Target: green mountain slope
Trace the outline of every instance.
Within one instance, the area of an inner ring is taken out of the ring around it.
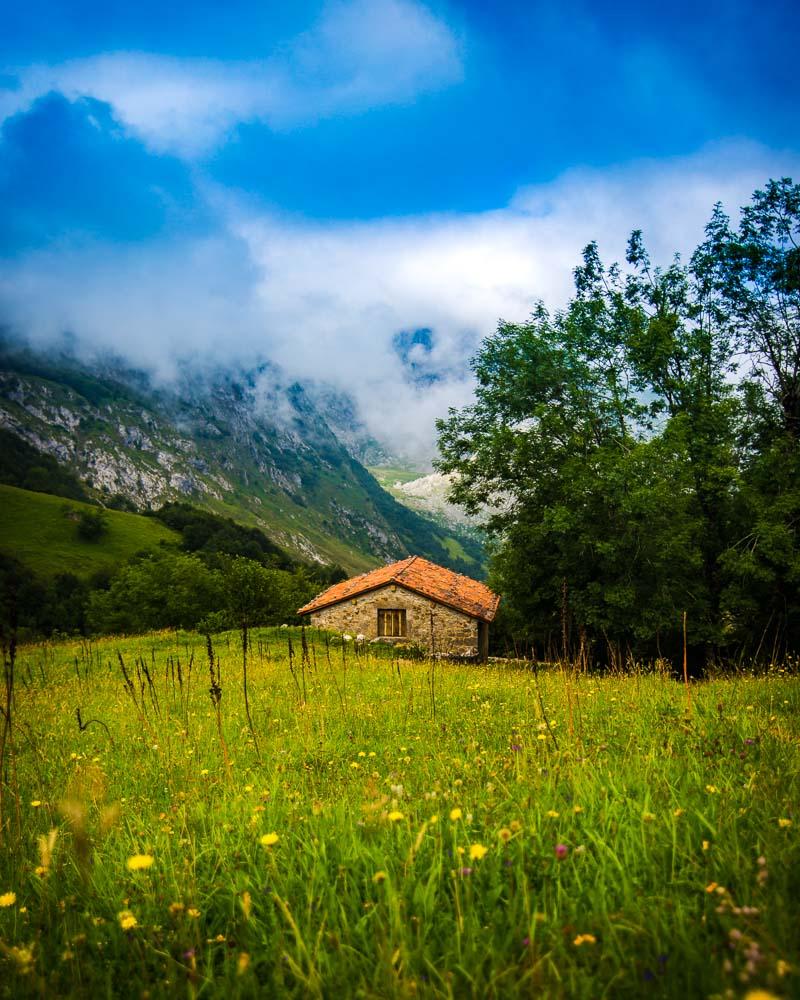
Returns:
[[[78,534],[78,517],[83,511],[96,513],[97,508],[81,502],[0,484],[0,554],[13,557],[38,575],[46,577],[67,573],[86,578],[99,571],[113,570],[137,552],[157,549],[164,544],[178,544],[180,536],[153,518],[112,510],[105,512],[106,532],[95,541],[83,541]]]
[[[167,386],[154,385],[141,373],[110,363],[89,367],[68,356],[48,359],[6,346],[0,349],[0,425],[66,466],[105,504],[121,499],[142,510],[180,499],[262,529],[279,547],[306,561],[337,564],[354,573],[414,552],[472,575],[479,574],[483,556],[478,543],[461,537],[453,547],[452,532],[396,502],[342,446],[300,384],[284,382],[279,372],[268,364],[249,371],[186,372]]]

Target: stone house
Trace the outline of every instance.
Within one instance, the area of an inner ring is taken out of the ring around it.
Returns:
[[[477,655],[481,661],[488,657],[488,628],[496,614],[500,598],[484,584],[415,556],[411,557],[336,584],[323,592],[299,610],[298,614],[310,616],[311,624],[318,627],[363,636],[366,640],[413,644],[424,648],[431,654],[458,655]]]

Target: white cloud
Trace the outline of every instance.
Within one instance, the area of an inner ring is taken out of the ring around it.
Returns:
[[[522,322],[540,296],[552,307],[565,303],[572,289],[572,270],[585,243],[596,237],[605,260],[621,259],[630,229],[641,228],[655,261],[668,263],[674,250],[689,252],[699,241],[715,200],[721,200],[734,213],[768,177],[800,172],[800,158],[751,144],[735,142],[713,146],[689,157],[629,164],[613,170],[573,170],[551,183],[522,189],[508,207],[485,213],[322,224],[253,214],[222,199],[226,230],[217,240],[171,245],[33,255],[0,271],[0,293],[15,324],[44,340],[68,328],[94,346],[109,346],[128,354],[135,362],[170,374],[181,357],[244,362],[263,356],[281,364],[290,376],[325,380],[352,393],[374,435],[419,457],[432,453],[435,420],[451,405],[465,405],[472,391],[466,361],[500,318]],[[431,327],[437,340],[429,361],[447,373],[442,381],[422,389],[403,380],[391,340],[397,331]]]
[[[285,129],[333,115],[356,113],[372,107],[411,101],[415,96],[459,81],[463,75],[459,43],[446,24],[415,0],[339,0],[327,3],[314,27],[261,60],[227,62],[211,59],[181,58],[136,52],[109,53],[50,65],[36,65],[17,70],[20,88],[0,93],[0,119],[29,106],[37,97],[54,89],[72,99],[88,96],[111,103],[119,120],[153,149],[195,157],[218,146],[239,122],[260,121],[274,129]]]

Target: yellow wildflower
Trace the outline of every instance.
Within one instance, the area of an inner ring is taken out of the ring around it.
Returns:
[[[790,827],[793,825],[793,821],[788,818],[781,818],[777,821],[780,828],[785,829]]]
[[[707,784],[706,787],[706,791],[710,794],[715,794],[719,791],[716,785],[711,784]]]
[[[702,843],[702,847],[703,851],[708,851],[710,848],[710,842],[707,840],[703,840]]]
[[[180,902],[173,902],[168,906],[169,911],[173,916],[178,914],[182,912],[185,908],[184,904]]]
[[[386,871],[380,870],[374,873],[372,881],[376,884],[380,884],[386,880],[387,876]]]
[[[403,813],[398,810],[394,810],[388,813],[388,820],[393,823],[400,821],[404,819]]]
[[[30,804],[32,808],[39,808],[42,804],[40,800],[32,800]]]
[[[430,817],[429,822],[431,825],[435,825],[439,820],[439,814],[435,814]]]
[[[9,907],[15,904],[17,898],[15,892],[8,892],[0,895],[0,907],[5,908]]]
[[[683,808],[679,807],[673,811],[673,816],[677,818],[678,818],[683,815],[685,811]]]
[[[594,945],[596,942],[596,937],[591,934],[579,934],[574,939],[573,943],[577,948],[585,944]]]
[[[573,807],[573,811],[576,815],[581,813],[585,810],[580,805],[576,805]]]
[[[138,922],[134,914],[129,910],[123,910],[118,914],[118,918],[121,928],[126,931],[134,928],[137,926]]]
[[[250,963],[250,958],[249,954],[245,952],[241,952],[238,957],[237,962],[237,974],[240,976],[246,972]]]
[[[558,818],[559,816],[559,812],[551,809],[545,814],[550,818]]]
[[[705,887],[705,892],[709,894],[713,893],[718,887],[718,883],[712,882]]]
[[[128,870],[133,871],[145,870],[151,867],[154,861],[153,855],[143,854],[139,854],[129,857],[126,864]]]
[[[450,815],[450,819],[453,823],[461,819],[463,814],[461,808],[456,807],[451,810]]]
[[[245,919],[249,920],[252,908],[252,901],[251,894],[246,890],[242,893],[240,903]]]
[[[656,818],[655,814],[648,812],[644,812],[642,816],[643,822],[648,823],[652,823]]]
[[[469,854],[470,860],[480,860],[485,856],[489,849],[480,843],[475,843],[470,846]]]
[[[196,908],[189,908],[187,911],[187,915],[192,918],[195,919],[199,918],[201,914],[200,910]]]
[[[758,988],[748,991],[743,1000],[779,1000],[776,994],[768,990]]]
[[[271,847],[275,845],[279,840],[279,835],[275,832],[271,832],[261,836],[260,841],[261,845],[267,847]]]
[[[508,828],[505,827],[500,829],[498,833],[498,838],[506,844],[512,837],[512,831]]]

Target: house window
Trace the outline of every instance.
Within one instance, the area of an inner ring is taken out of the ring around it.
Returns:
[[[401,637],[406,636],[407,632],[406,613],[406,609],[378,609],[378,635],[384,637]]]

